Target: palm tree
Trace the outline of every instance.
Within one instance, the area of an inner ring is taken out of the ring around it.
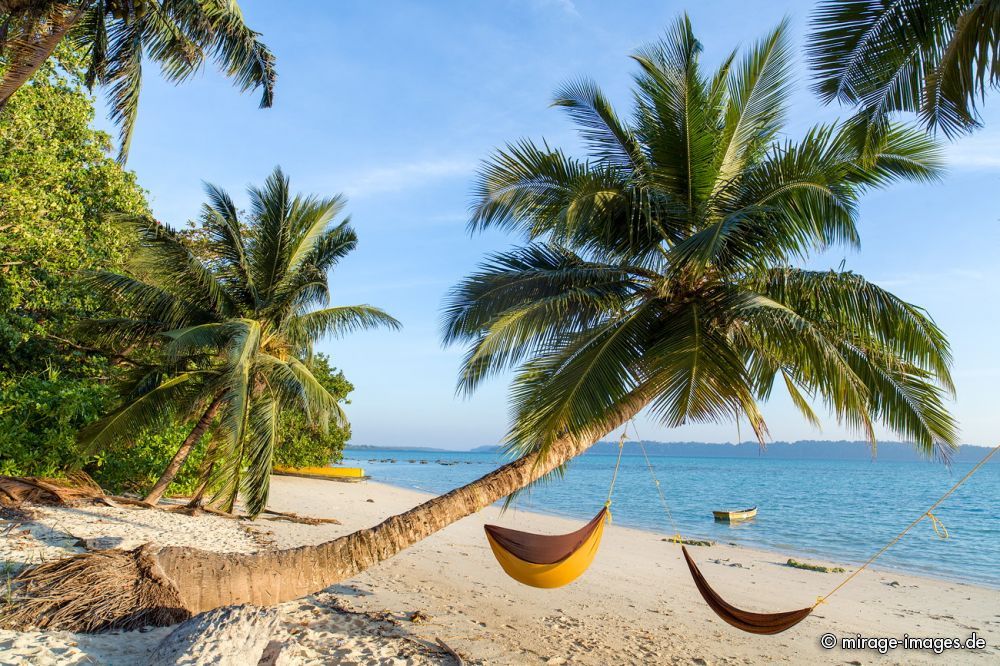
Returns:
[[[312,593],[351,576],[554,471],[645,408],[671,426],[691,420],[748,419],[762,441],[767,429],[757,404],[779,382],[809,419],[815,419],[808,397],[814,395],[873,440],[876,423],[915,440],[922,451],[946,453],[956,440],[954,423],[942,405],[942,390],[950,387],[948,345],[925,312],[851,273],[806,271],[790,264],[834,243],[857,244],[857,205],[862,192],[901,179],[931,179],[937,171],[938,151],[923,132],[894,127],[872,159],[864,159],[852,135],[835,126],[814,128],[799,143],[778,139],[790,90],[791,52],[784,23],[738,60],[734,52],[709,76],[699,66],[700,47],[684,17],[662,42],[638,52],[633,122],[623,123],[594,84],[583,81],[564,87],[555,100],[580,126],[591,159],[574,159],[553,148],[524,141],[500,151],[484,164],[477,186],[472,229],[496,227],[520,231],[531,241],[523,247],[497,255],[452,291],[446,313],[445,340],[469,343],[459,388],[470,392],[485,378],[511,365],[518,368],[512,392],[515,419],[508,441],[519,457],[485,476],[372,527],[314,546],[248,555],[220,555],[188,549],[154,547],[45,564],[22,577],[13,604],[0,614],[6,625],[40,620],[86,629],[170,621],[226,603],[272,603]],[[102,615],[94,598],[114,579],[117,610]],[[85,572],[94,581],[99,570],[109,580],[78,594],[68,580]],[[128,572],[129,587],[106,572]]]
[[[525,140],[498,153],[482,170],[471,229],[498,228],[519,231],[530,244],[495,256],[454,293],[448,312],[447,340],[470,342],[459,385],[467,393],[495,372],[517,368],[512,395],[513,426],[507,439],[514,451],[544,451],[566,434],[591,427],[622,403],[640,396],[665,426],[745,417],[763,445],[768,431],[758,405],[780,384],[809,422],[819,422],[810,399],[821,399],[840,420],[860,430],[874,444],[877,423],[914,442],[924,452],[946,456],[956,439],[955,425],[943,406],[941,388],[951,389],[948,346],[942,334],[922,311],[850,272],[804,270],[793,265],[834,244],[858,245],[857,204],[863,191],[897,180],[931,180],[940,160],[936,147],[919,131],[893,125],[869,160],[862,159],[852,131],[836,125],[813,127],[799,143],[779,140],[790,89],[791,51],[784,22],[737,63],[734,53],[709,77],[698,68],[699,45],[686,18],[676,25],[667,41],[639,51],[633,123],[622,121],[593,82],[581,81],[565,86],[554,100],[580,125],[592,159],[582,161]]]
[[[889,113],[897,111],[918,112],[925,125],[953,137],[981,125],[976,106],[989,87],[996,88],[1000,82],[1000,0],[823,0],[815,12],[808,50],[810,62],[818,78],[815,88],[824,102],[837,101],[859,107],[866,121],[878,128]]]
[[[242,221],[229,194],[209,184],[201,221],[206,236],[208,260],[200,259],[174,230],[145,219],[130,219],[141,241],[129,275],[95,271],[86,280],[119,313],[115,318],[87,322],[86,328],[103,346],[156,348],[155,362],[141,368],[123,394],[124,405],[83,432],[83,441],[96,447],[132,437],[142,430],[172,419],[190,420],[195,425],[145,500],[155,505],[203,434],[213,428],[218,441],[211,449],[221,460],[214,468],[222,487],[218,494],[230,511],[241,491],[249,513],[256,516],[266,505],[274,449],[278,444],[278,414],[284,409],[301,409],[310,421],[324,427],[331,417],[341,424],[346,420],[338,403],[310,372],[313,342],[321,337],[382,326],[398,328],[399,322],[379,309],[366,305],[326,307],[329,300],[328,271],[357,245],[357,236],[347,220],[333,224],[344,205],[342,197],[291,196],[288,178],[277,168],[261,188],[249,188],[251,217]]]
[[[171,82],[180,83],[199,70],[208,56],[243,90],[262,88],[261,108],[271,107],[276,76],[273,55],[259,39],[260,34],[247,27],[237,2],[231,0],[0,0],[0,61],[4,66],[0,80],[0,107],[37,72],[65,37],[85,54],[87,86],[92,88],[97,84],[108,88],[111,119],[120,127],[120,161],[126,159],[138,108],[143,59],[147,58],[160,65],[161,73]]]

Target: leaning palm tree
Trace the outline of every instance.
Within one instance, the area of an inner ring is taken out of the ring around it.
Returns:
[[[818,78],[815,88],[825,102],[837,101],[859,107],[868,124],[879,130],[889,114],[896,111],[918,112],[926,127],[942,130],[950,138],[979,126],[977,103],[989,89],[1000,86],[1000,0],[822,0],[814,15],[814,27],[808,48],[811,64]]]
[[[263,88],[260,107],[271,107],[276,76],[273,55],[259,39],[260,34],[247,27],[236,0],[0,0],[0,107],[31,78],[66,37],[85,55],[86,86],[102,85],[108,89],[112,120],[120,127],[120,160],[126,159],[138,108],[143,59],[147,58],[160,65],[161,72],[171,82],[179,83],[199,70],[208,56],[243,90]]]
[[[219,460],[214,469],[220,497],[231,511],[240,492],[250,515],[257,515],[266,504],[274,450],[278,444],[278,416],[282,409],[301,409],[311,421],[325,427],[331,417],[342,425],[345,418],[337,402],[310,373],[313,342],[322,336],[382,326],[399,327],[397,321],[379,309],[366,305],[325,307],[329,302],[328,271],[356,246],[357,238],[348,221],[334,223],[345,202],[339,196],[327,199],[291,195],[288,178],[277,168],[261,188],[249,188],[250,220],[241,220],[233,200],[222,190],[209,184],[201,221],[207,240],[207,260],[200,259],[174,230],[146,219],[129,219],[141,240],[128,275],[96,271],[86,282],[118,310],[116,318],[88,321],[85,327],[101,344],[155,349],[152,363],[141,367],[125,391],[122,406],[84,431],[83,442],[96,447],[129,438],[144,429],[180,418],[194,425],[145,501],[155,505],[203,434],[212,429],[216,440],[211,450]]]
[[[798,143],[779,139],[790,88],[791,53],[784,23],[739,59],[732,53],[719,69],[706,75],[699,65],[700,48],[685,17],[661,42],[639,52],[633,121],[623,122],[594,84],[579,81],[559,92],[556,102],[580,125],[590,159],[575,159],[546,145],[523,141],[497,153],[483,165],[476,192],[471,228],[509,228],[525,235],[528,245],[496,256],[452,291],[446,312],[445,339],[470,345],[459,383],[468,392],[493,373],[516,366],[512,396],[514,417],[508,440],[518,458],[481,478],[372,527],[315,546],[249,555],[220,555],[188,549],[147,547],[127,553],[109,551],[41,566],[22,576],[12,604],[0,616],[8,624],[39,622],[92,629],[173,620],[226,603],[272,603],[312,593],[353,575],[556,470],[644,409],[670,426],[697,420],[748,419],[762,441],[767,429],[758,405],[778,383],[813,421],[812,396],[872,439],[878,423],[915,441],[922,451],[946,454],[956,439],[954,423],[942,405],[942,393],[950,387],[948,345],[925,312],[851,273],[805,271],[791,264],[835,243],[857,244],[857,204],[864,191],[901,179],[927,180],[936,174],[938,152],[923,132],[893,127],[874,156],[864,158],[852,135],[833,126],[813,128]],[[99,571],[110,580],[78,594],[68,581]]]

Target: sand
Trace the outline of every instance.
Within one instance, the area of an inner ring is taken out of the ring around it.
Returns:
[[[520,511],[501,512],[493,506],[448,528],[381,565],[323,593],[281,606],[281,640],[288,641],[287,663],[425,664],[454,662],[436,645],[439,639],[474,663],[507,664],[916,664],[997,663],[1000,656],[1000,590],[882,570],[865,571],[804,622],[786,633],[766,638],[744,634],[723,623],[702,603],[683,563],[678,546],[662,540],[664,535],[610,525],[592,569],[576,582],[559,590],[539,590],[519,585],[505,576],[496,564],[482,535],[483,522],[496,522],[533,531],[559,533],[579,527],[580,521]],[[371,482],[353,484],[277,476],[272,480],[271,509],[339,519],[343,524],[314,526],[267,521],[248,524],[210,516],[190,517],[162,512],[109,507],[34,508],[30,524],[0,523],[0,562],[27,563],[83,550],[85,546],[129,548],[148,540],[232,552],[315,543],[367,526],[428,498],[425,494]],[[725,545],[690,549],[710,582],[734,604],[760,611],[788,610],[810,605],[844,576],[784,567],[787,555]],[[57,632],[0,632],[0,664],[137,664],[170,629],[94,636]],[[821,635],[880,637],[968,637],[974,632],[988,642],[984,651],[949,650],[940,656],[929,650],[823,650]],[[843,566],[833,562],[809,561],[818,565]],[[426,620],[410,621],[417,610]]]

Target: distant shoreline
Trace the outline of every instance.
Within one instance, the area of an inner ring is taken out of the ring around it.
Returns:
[[[733,458],[762,458],[797,460],[849,460],[868,461],[873,460],[872,451],[868,443],[863,441],[835,441],[802,440],[794,442],[773,442],[762,449],[756,442],[732,443],[674,442],[642,441],[649,456],[670,457]],[[461,453],[502,453],[504,448],[497,446],[481,446],[464,450],[409,446],[380,446],[361,445],[345,447],[345,453],[383,451],[456,454]],[[929,462],[936,460],[922,455],[911,444],[899,442],[884,442],[877,445],[875,461]],[[977,445],[963,445],[951,456],[951,463],[971,463],[980,461],[992,448]],[[583,455],[605,455],[617,453],[617,442],[602,442],[595,445]],[[625,445],[625,455],[642,455],[638,442],[627,441]],[[999,457],[988,464],[1000,463]]]

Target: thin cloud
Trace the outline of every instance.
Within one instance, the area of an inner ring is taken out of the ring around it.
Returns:
[[[434,182],[460,176],[471,176],[476,169],[477,161],[461,158],[420,161],[373,168],[356,173],[348,179],[343,189],[350,198],[358,198],[391,192],[397,192],[421,187]]]
[[[991,170],[1000,169],[1000,134],[993,133],[979,132],[963,138],[947,148],[946,157],[949,166],[960,169],[976,169]]]

